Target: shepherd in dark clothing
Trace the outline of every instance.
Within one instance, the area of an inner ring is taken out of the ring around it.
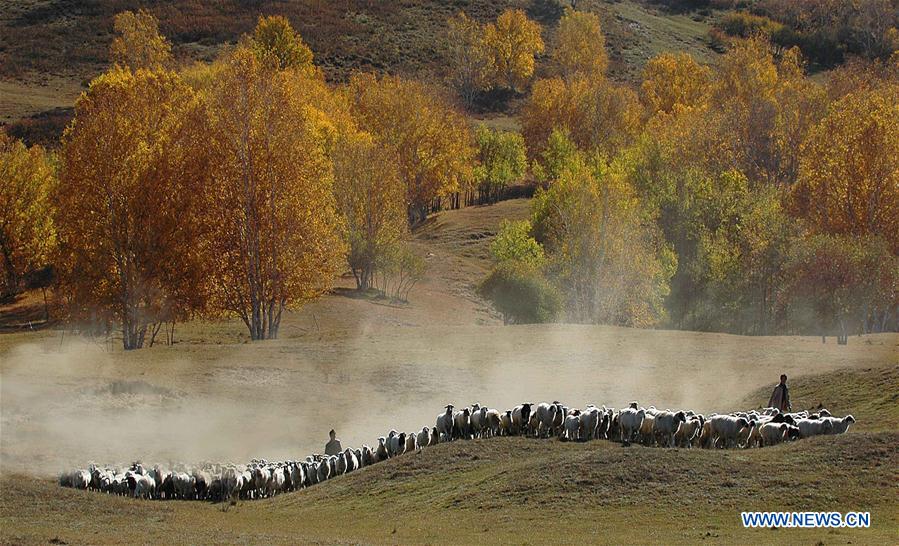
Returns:
[[[788,388],[786,384],[787,377],[784,373],[780,377],[780,383],[775,388],[768,403],[768,407],[773,407],[778,409],[782,412],[792,411]]]
[[[330,441],[326,443],[325,450],[325,455],[339,455],[342,451],[342,447],[339,439],[336,439],[336,432],[332,429],[329,433]]]

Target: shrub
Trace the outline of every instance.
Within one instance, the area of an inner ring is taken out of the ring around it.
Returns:
[[[545,279],[540,270],[516,261],[507,261],[498,265],[481,284],[478,290],[480,295],[492,301],[497,309],[502,313],[506,324],[520,324],[552,322],[560,314],[562,299],[558,291]]]

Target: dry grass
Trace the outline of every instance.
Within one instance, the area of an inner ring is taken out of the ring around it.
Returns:
[[[899,521],[893,492],[898,477],[897,432],[818,438],[773,448],[747,451],[663,450],[636,446],[626,449],[607,441],[577,444],[521,439],[491,439],[443,445],[377,465],[300,492],[231,507],[197,502],[144,502],[58,488],[51,481],[8,475],[0,480],[0,541],[11,543],[45,543],[53,537],[69,543],[214,542],[423,544],[498,543],[532,544],[589,542],[691,544],[708,538],[727,543],[767,544],[832,542],[890,544]],[[745,530],[739,524],[739,512],[746,510],[860,510],[872,512],[872,528],[864,530]]]

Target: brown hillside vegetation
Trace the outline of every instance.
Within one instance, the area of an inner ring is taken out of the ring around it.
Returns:
[[[160,19],[161,32],[173,42],[176,57],[182,62],[213,59],[224,45],[235,42],[241,34],[251,31],[260,15],[284,14],[312,48],[317,62],[331,81],[345,81],[354,70],[443,77],[445,70],[445,19],[461,10],[480,22],[492,20],[508,7],[524,8],[530,16],[544,24],[544,34],[551,44],[558,13],[545,7],[552,2],[530,2],[526,0],[443,2],[422,0],[393,3],[346,0],[323,2],[319,0],[253,2],[249,6],[234,0],[220,2],[163,0],[149,3],[126,0],[100,0],[93,2],[28,1],[14,2],[0,13],[0,124],[8,124],[15,135],[30,142],[54,145],[72,114],[70,109],[85,83],[106,69],[115,13],[145,7]],[[708,20],[663,12],[632,0],[609,4],[596,0],[578,2],[578,9],[600,12],[608,38],[613,76],[634,81],[647,59],[661,51],[688,51],[702,61],[711,61],[715,54],[707,45]]]

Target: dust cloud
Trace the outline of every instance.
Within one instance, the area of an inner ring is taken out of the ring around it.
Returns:
[[[662,408],[691,408],[701,412],[729,410],[752,389],[774,382],[781,372],[815,373],[849,365],[868,365],[883,357],[872,352],[837,359],[812,338],[761,338],[574,325],[366,328],[345,337],[324,338],[303,337],[252,344],[180,344],[125,353],[74,338],[63,343],[49,337],[20,343],[0,354],[0,471],[48,475],[93,462],[123,465],[138,460],[148,463],[244,462],[254,457],[275,460],[300,458],[323,449],[328,430],[335,427],[344,446],[372,445],[391,428],[412,433],[432,424],[447,402],[460,407],[475,402],[505,410],[519,403],[559,400],[573,407],[591,403],[620,407],[632,400]]]

